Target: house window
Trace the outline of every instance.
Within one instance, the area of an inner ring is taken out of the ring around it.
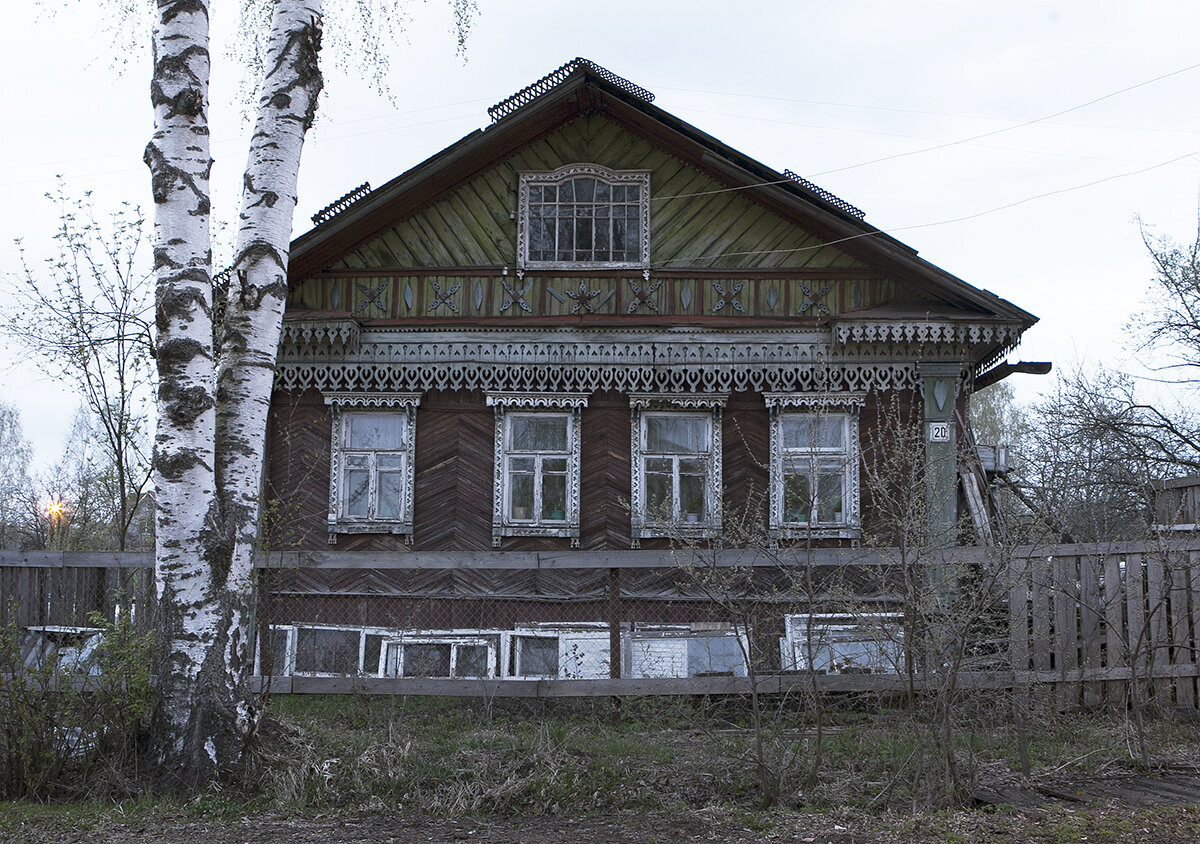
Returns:
[[[489,393],[487,400],[495,409],[495,439],[493,529],[493,544],[498,547],[503,536],[555,536],[571,538],[573,546],[578,544],[580,520],[580,416],[587,399],[583,394],[533,394]]]
[[[649,171],[615,171],[596,164],[574,164],[549,172],[523,172],[519,174],[518,213],[518,266],[522,268],[602,267],[647,267],[649,260]]]
[[[688,395],[632,394],[632,530],[634,540],[654,536],[695,535],[716,536],[721,526],[721,458],[720,419],[726,395]]]
[[[324,397],[332,410],[331,467],[329,520],[329,542],[334,545],[340,533],[377,533],[412,534],[415,409],[420,397],[416,394],[329,393]]]
[[[860,394],[838,396],[799,394],[765,394],[771,413],[770,442],[771,466],[770,528],[776,537],[821,536],[857,538],[859,529],[859,479],[858,408],[863,401]]]

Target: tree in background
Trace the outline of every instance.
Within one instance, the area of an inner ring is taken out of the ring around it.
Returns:
[[[1089,371],[1077,370],[1059,377],[1053,390],[1029,406],[1022,406],[1003,381],[971,396],[970,421],[979,443],[1003,445],[1008,449],[1009,470],[994,477],[993,499],[1012,543],[1119,541],[1145,538],[1147,527],[1148,481],[1174,472],[1178,464],[1138,432],[1146,417],[1133,400],[1135,388],[1130,378],[1098,368]]]
[[[31,451],[28,441],[24,439],[19,412],[12,406],[0,401],[0,550],[21,547],[23,537],[22,530],[25,501],[32,486],[29,477],[29,467]]]
[[[287,285],[287,264],[301,153],[323,83],[318,58],[322,41],[322,0],[277,0],[272,4],[246,2],[246,44],[264,43],[262,68],[229,287],[220,328],[215,333],[211,232],[209,89],[209,0],[159,0],[153,37],[154,59],[151,95],[156,127],[145,152],[155,206],[155,238],[158,410],[154,455],[156,498],[156,566],[162,658],[157,685],[156,744],[162,769],[188,783],[209,779],[240,762],[254,718],[244,681],[253,660],[252,590],[268,408]],[[369,37],[365,45],[343,37],[343,56],[370,61],[383,55],[370,48],[393,29],[376,23],[395,19],[396,1],[364,0],[345,5]],[[460,46],[473,10],[472,0],[452,0]]]
[[[53,237],[55,253],[38,267],[31,267],[21,246],[22,270],[4,328],[9,337],[30,351],[29,359],[52,379],[73,382],[93,420],[83,422],[88,446],[100,447],[93,461],[103,462],[112,490],[108,498],[114,505],[111,521],[111,542],[100,546],[125,551],[130,528],[151,479],[148,449],[150,401],[153,382],[152,285],[142,248],[143,217],[136,207],[125,203],[102,222],[97,219],[88,194],[79,199],[69,197],[61,183],[55,192],[47,195],[59,208],[59,227]],[[77,420],[67,448],[81,446]]]

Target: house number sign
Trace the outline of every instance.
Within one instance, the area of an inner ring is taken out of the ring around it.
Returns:
[[[943,421],[933,421],[929,423],[928,432],[928,441],[934,443],[946,443],[950,442],[950,426],[949,422]]]

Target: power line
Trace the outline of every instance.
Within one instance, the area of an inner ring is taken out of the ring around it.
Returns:
[[[1002,128],[979,134],[966,138],[935,145],[930,147],[893,154],[864,162],[824,171],[813,175],[819,177],[910,156],[938,150],[975,141],[1050,120],[1085,108],[1128,92],[1189,71],[1200,68],[1200,62],[1126,87],[1054,113]]]

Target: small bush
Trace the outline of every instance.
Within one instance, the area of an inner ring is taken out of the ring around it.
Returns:
[[[22,653],[22,632],[13,621],[0,629],[0,797],[38,799],[85,795],[126,796],[136,789],[131,774],[136,775],[137,748],[153,704],[151,676],[152,634],[138,632],[126,617],[113,623],[95,614],[89,621],[100,631],[98,645],[91,654],[70,665],[58,657]]]

